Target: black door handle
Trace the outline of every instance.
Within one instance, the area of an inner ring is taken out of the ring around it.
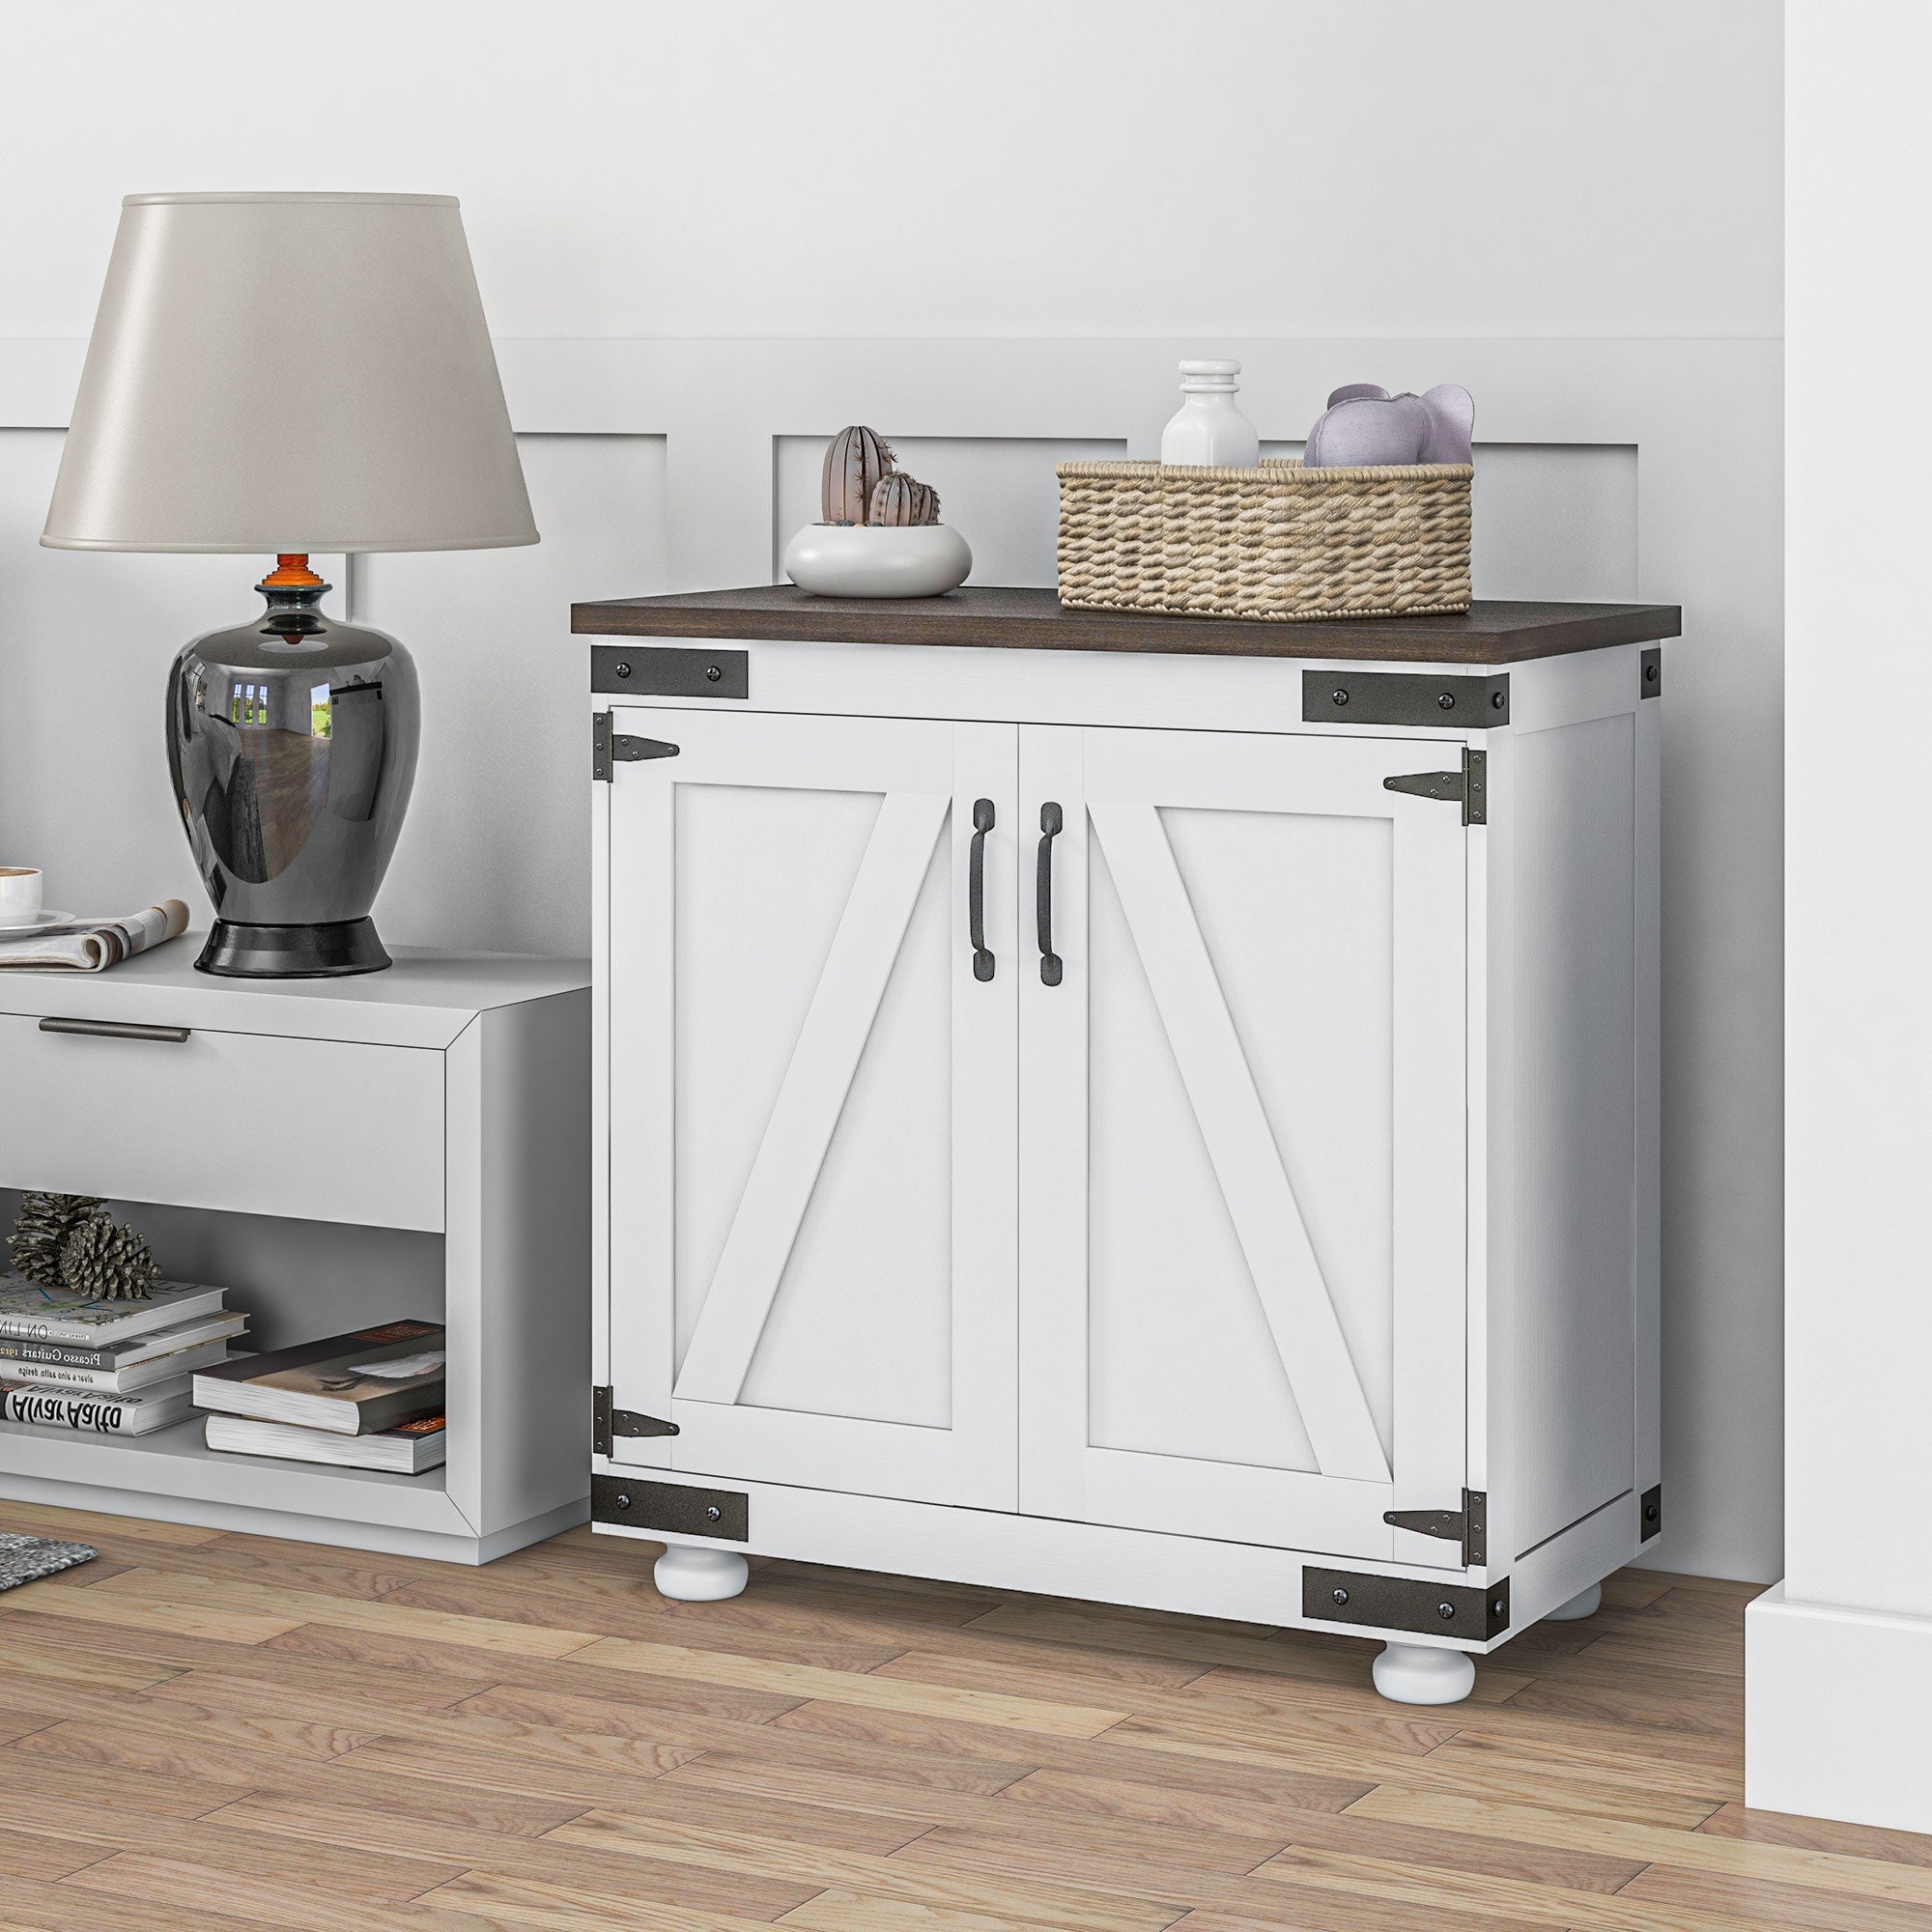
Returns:
[[[1040,814],[1041,835],[1037,852],[1037,920],[1041,982],[1051,987],[1062,983],[1063,960],[1052,949],[1051,917],[1052,884],[1052,841],[1063,830],[1062,807],[1054,801],[1042,804]]]
[[[981,798],[974,802],[969,867],[969,923],[974,976],[979,982],[990,981],[995,976],[995,955],[986,948],[984,934],[984,836],[995,824],[995,807],[991,799]]]

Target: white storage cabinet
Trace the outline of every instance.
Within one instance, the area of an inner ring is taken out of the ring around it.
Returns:
[[[578,629],[626,637],[594,646],[596,1526],[668,1543],[658,1580],[676,1596],[741,1589],[749,1551],[1382,1637],[1377,1679],[1391,1695],[1444,1702],[1467,1690],[1466,1661],[1585,1592],[1662,1527],[1657,1391],[1658,716],[1667,608],[1483,605],[1465,618],[1282,626],[1065,612],[1048,592],[972,590],[923,606],[836,604],[785,588],[578,607]]]

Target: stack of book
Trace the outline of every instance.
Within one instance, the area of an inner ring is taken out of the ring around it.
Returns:
[[[194,1373],[229,1361],[229,1342],[246,1329],[246,1314],[223,1310],[224,1289],[163,1280],[138,1300],[92,1300],[11,1277],[0,1277],[0,1419],[86,1434],[141,1435],[185,1420],[192,1412]]]
[[[212,1450],[416,1474],[444,1463],[444,1331],[439,1324],[400,1321],[213,1366],[193,1377],[193,1403],[209,1411],[205,1439]]]

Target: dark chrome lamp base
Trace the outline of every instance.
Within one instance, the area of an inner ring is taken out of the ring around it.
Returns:
[[[400,832],[417,761],[421,696],[408,650],[388,633],[326,615],[319,602],[328,587],[298,554],[284,553],[257,588],[268,602],[262,616],[198,637],[177,655],[168,689],[167,730],[171,780],[191,854],[218,919],[195,965],[211,975],[260,980],[333,978],[378,972],[392,964],[369,916]]]
[[[227,977],[282,979],[342,977],[384,970],[392,964],[369,917],[356,920],[304,924],[247,924],[218,920],[195,964],[198,971]]]

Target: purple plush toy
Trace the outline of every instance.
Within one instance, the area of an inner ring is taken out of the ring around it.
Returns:
[[[1355,383],[1337,389],[1328,397],[1328,407],[1311,430],[1302,461],[1305,468],[1433,464],[1468,464],[1472,462],[1473,401],[1466,390],[1456,384],[1439,384],[1419,397],[1409,392],[1392,397],[1378,385]]]

